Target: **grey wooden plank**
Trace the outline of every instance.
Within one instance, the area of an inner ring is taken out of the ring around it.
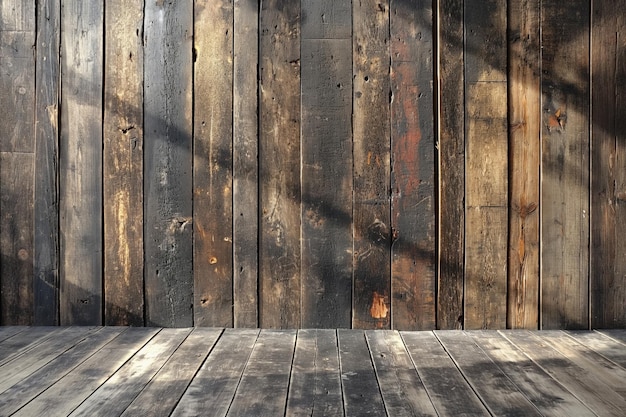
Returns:
[[[436,332],[437,337],[455,362],[471,386],[491,413],[495,415],[518,416],[541,416],[538,411],[518,389],[498,366],[477,346],[467,334],[461,331]]]
[[[501,333],[531,359],[599,416],[623,416],[626,409],[626,403],[621,396],[610,389],[603,381],[592,374],[588,374],[583,368],[551,347],[539,334],[523,331],[502,331]]]
[[[102,191],[102,128],[104,51],[103,42],[104,0],[98,0],[86,3],[72,1],[64,2],[61,11],[61,83],[63,87],[61,98],[59,153],[59,194],[60,260],[60,324],[65,325],[101,325],[102,315],[103,232],[102,227],[103,200]]]
[[[552,346],[583,369],[585,374],[594,376],[603,381],[606,385],[626,399],[626,369],[616,364],[583,344],[578,342],[562,331],[544,331],[539,334],[541,338]]]
[[[147,1],[144,8],[144,66],[150,70],[144,72],[144,235],[145,271],[144,276],[146,325],[186,327],[193,324],[193,259],[192,222],[192,76],[193,2],[185,1],[172,2],[160,1]]]
[[[60,327],[31,327],[3,341],[0,345],[0,365],[2,365],[17,357],[45,340],[49,339],[62,330]]]
[[[337,330],[338,339],[344,408],[345,416],[381,416],[386,415],[383,399],[380,392],[364,332],[357,330]]]
[[[318,417],[343,415],[343,406],[337,340],[336,331],[328,329],[313,329],[309,330],[304,329],[298,331],[286,410],[285,415],[289,417]]]
[[[107,416],[120,415],[136,397],[189,334],[192,329],[171,328],[162,330],[144,346],[110,378],[82,403],[77,409],[72,412],[71,416]]]
[[[233,262],[237,267],[233,268],[233,320],[234,327],[243,327],[256,328],[258,324],[258,261],[259,196],[258,153],[258,75],[259,49],[250,45],[258,45],[259,29],[259,0],[234,0],[233,77],[233,240]]]
[[[176,405],[183,395],[189,384],[222,333],[222,329],[206,328],[196,328],[178,348],[166,363],[122,415],[126,417],[143,416],[170,416]]]
[[[563,417],[576,416],[592,416],[596,415],[566,389],[526,356],[515,346],[496,332],[481,332],[477,331],[468,333],[480,347],[535,406],[545,416],[559,416]]]
[[[9,389],[2,393],[0,404],[0,415],[10,415],[19,409],[67,374],[73,369],[96,352],[126,329],[119,327],[103,328],[87,337],[75,346],[67,351],[35,372],[25,379],[14,385]]]
[[[226,329],[187,389],[173,412],[173,416],[202,415],[225,416],[229,408],[249,357],[259,333],[257,329],[238,330]]]
[[[14,416],[55,415],[68,415],[108,379],[130,358],[158,332],[158,328],[130,328],[71,371],[18,411]]]
[[[406,348],[437,411],[440,416],[488,416],[489,414],[452,360],[432,332],[401,332]]]
[[[394,331],[367,331],[366,336],[381,393],[383,398],[386,411],[388,416],[437,416],[435,409],[398,332]]]
[[[97,328],[81,327],[63,329],[52,337],[29,350],[26,354],[20,356],[0,367],[0,373],[3,377],[0,381],[0,394],[54,359],[86,338],[90,333],[94,332]]]
[[[258,337],[247,364],[227,415],[232,416],[278,416],[284,413],[287,398],[289,381],[296,336],[296,332],[285,330],[281,331],[263,330]]]
[[[1,327],[0,328],[0,342],[1,342],[27,329],[29,327],[27,326],[3,326]]]
[[[601,333],[616,340],[626,344],[626,329],[605,329],[601,330],[597,330]]]
[[[59,280],[58,274],[59,268],[58,167],[59,113],[60,69],[58,56],[60,51],[60,16],[61,0],[42,0],[37,2],[36,76],[35,147],[35,165],[34,192],[37,197],[34,202],[34,252],[33,256],[34,278],[33,286],[34,306],[33,325],[57,325],[59,318],[59,300],[58,296]]]
[[[567,334],[578,342],[583,344],[597,353],[617,364],[626,369],[626,346],[624,342],[620,342],[598,331],[568,331]]]
[[[309,39],[327,39],[350,38],[352,33],[351,18],[351,1],[341,0],[301,0],[302,19],[302,37]]]

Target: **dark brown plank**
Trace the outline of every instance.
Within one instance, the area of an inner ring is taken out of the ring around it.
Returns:
[[[150,382],[135,399],[122,415],[123,417],[141,416],[166,417],[170,416],[189,384],[222,333],[222,329],[206,328],[195,328],[192,332],[178,348]]]
[[[234,4],[233,101],[233,263],[233,274],[234,326],[256,328],[258,324],[258,236],[259,209],[258,194],[258,75],[258,31],[259,13],[257,0],[235,0]]]
[[[33,265],[34,271],[33,284],[34,314],[33,325],[57,325],[59,321],[59,238],[59,225],[58,162],[59,121],[60,67],[58,56],[60,51],[60,0],[43,0],[37,2],[36,78],[35,139],[35,157],[34,192],[37,197],[34,201],[34,242]]]
[[[252,329],[246,330],[236,330],[226,329],[209,356],[195,376],[174,410],[173,416],[203,415],[220,416],[225,416],[228,411],[259,333],[259,330]]]
[[[495,0],[484,0],[477,4],[465,3],[465,55],[466,59],[465,76],[466,98],[466,193],[465,296],[464,328],[504,328],[506,324],[507,273],[508,188],[507,165],[508,142],[507,127],[507,11],[505,3]]]
[[[427,0],[409,2],[391,0],[391,31],[392,131],[392,241],[392,328],[404,330],[426,330],[435,328],[435,305],[436,265],[435,242],[436,237],[435,220],[435,139],[433,93],[434,59],[436,55],[433,43],[433,17],[432,2]]]
[[[33,48],[35,41],[35,5],[33,0],[21,0],[0,8],[0,100],[3,104],[3,111],[0,117],[0,188],[2,192],[0,200],[0,286],[1,290],[0,305],[0,323],[7,325],[30,325],[33,320],[33,270],[32,265],[33,243],[33,194],[34,156],[35,74]]]
[[[77,408],[72,412],[71,416],[105,416],[120,415],[142,390],[190,333],[191,329],[176,328],[171,329],[163,329],[144,346],[140,349],[118,370]]]
[[[389,93],[390,89],[389,72],[389,1],[369,1],[353,2],[353,75],[354,85],[353,122],[353,173],[354,259],[352,328],[390,328],[391,320],[390,221],[389,187],[390,183],[390,116]]]
[[[541,217],[542,221],[541,228],[541,328],[585,329],[589,327],[588,276],[589,270],[589,117],[589,30],[590,10],[589,1],[576,0],[563,7],[562,1],[546,0],[542,2],[541,38],[542,48],[542,69],[541,90],[542,96]]]
[[[525,395],[520,392],[517,387],[504,373],[472,340],[465,332],[436,332],[437,337],[455,362],[472,388],[493,415],[520,416],[542,416],[528,400]]]
[[[508,239],[507,328],[538,329],[539,299],[539,194],[539,174],[540,144],[538,140],[540,129],[540,74],[539,67],[540,53],[539,32],[540,2],[536,0],[513,0],[508,3],[509,50],[508,59],[509,68],[508,77],[509,145],[509,235]]]
[[[484,332],[471,332],[470,335],[474,341],[507,376],[540,412],[544,416],[594,416],[593,412],[586,407],[571,393],[561,385],[508,341],[502,337],[499,333],[483,331]]]
[[[392,331],[367,331],[366,336],[376,374],[376,378],[382,395],[387,415],[392,416],[438,416],[427,392],[415,368],[398,332]]]
[[[144,72],[144,185],[145,321],[147,325],[155,325],[184,327],[193,325],[193,292],[192,191],[192,120],[192,72],[193,4],[189,2],[156,2],[145,2],[144,39],[144,66],[150,70]]]
[[[517,331],[503,331],[502,334],[552,377],[562,385],[582,402],[599,416],[622,416],[626,406],[625,399],[610,389],[604,382],[593,375],[589,374],[573,360],[564,356],[551,347],[541,336],[541,332],[536,333]]]
[[[439,266],[437,298],[437,329],[460,329],[463,323],[464,242],[464,222],[465,170],[459,168],[465,165],[464,74],[464,39],[463,0],[440,0],[438,4],[439,62],[438,110],[439,114],[439,186],[440,190],[439,205],[440,214],[439,231]]]
[[[68,415],[108,379],[131,357],[159,331],[154,328],[131,328],[124,332],[88,359],[76,367],[17,412],[14,416],[53,415]]]
[[[259,95],[259,163],[260,201],[259,277],[260,297],[259,301],[260,325],[264,328],[298,328],[301,323],[301,252],[300,229],[301,223],[300,124],[300,11],[299,2],[281,2],[277,0],[261,1],[259,37],[260,90]]]
[[[364,416],[368,415],[377,416],[386,415],[383,399],[379,389],[373,365],[364,332],[356,330],[337,330],[337,336],[338,340],[344,410],[345,416]]]
[[[302,3],[302,37],[301,41],[302,67],[301,71],[302,115],[302,238],[302,327],[347,328],[351,326],[351,307],[353,262],[352,211],[353,166],[351,121],[352,107],[352,76],[351,3],[347,0],[318,2],[307,0]]]
[[[626,273],[626,259],[622,255],[626,247],[623,242],[626,194],[625,170],[621,162],[626,148],[626,138],[621,121],[624,107],[624,80],[626,76],[626,54],[623,47],[624,41],[625,21],[621,13],[615,11],[626,8],[626,2],[601,0],[593,2],[593,9],[591,33],[592,67],[592,137],[591,234],[591,327],[596,328],[622,328],[626,326]]]
[[[402,332],[401,335],[419,375],[437,411],[440,416],[486,416],[490,415],[447,353],[432,332]]]
[[[143,77],[143,1],[135,0],[131,2],[109,1],[105,10],[105,78],[103,131],[104,135],[103,183],[104,201],[104,273],[105,325],[127,325],[140,326],[144,324],[143,281]]]
[[[296,335],[296,331],[289,331],[263,330],[259,335],[246,366],[227,414],[229,416],[248,416],[253,417],[282,415],[285,409]]]
[[[10,415],[22,407],[48,388],[93,354],[102,348],[105,344],[125,330],[125,328],[119,327],[107,327],[99,330],[83,340],[72,348],[64,352],[52,361],[40,368],[29,376],[2,393],[2,401],[0,404],[0,415]]]
[[[322,330],[298,330],[290,382],[285,417],[320,417],[343,414],[343,407],[336,331],[330,329]]]
[[[198,326],[233,327],[233,265],[232,184],[233,98],[233,0],[222,0],[198,3],[194,9],[194,30],[196,35],[194,39],[194,92],[194,201],[194,262],[193,266],[194,286],[194,324]]]
[[[103,233],[102,226],[103,201],[102,194],[102,124],[103,60],[104,54],[103,41],[104,0],[88,3],[66,3],[61,10],[61,83],[63,87],[59,153],[59,194],[60,244],[60,324],[65,325],[88,325],[101,324],[102,316]]]
[[[0,304],[0,323],[7,325],[28,325],[33,323],[33,265],[32,261],[33,245],[33,214],[34,196],[33,192],[34,154],[30,153],[13,153],[1,152],[0,157],[0,188],[2,192],[0,198],[0,250],[1,254],[0,269],[0,287],[1,291]],[[30,108],[31,118],[34,109]],[[27,64],[32,65],[32,61]]]

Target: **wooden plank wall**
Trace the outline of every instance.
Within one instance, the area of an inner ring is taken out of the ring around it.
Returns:
[[[626,327],[626,126],[624,122],[626,47],[623,11],[626,0],[565,3],[551,0],[340,0],[223,0],[147,1],[7,0],[0,5],[0,286],[0,324],[83,324],[289,328],[307,327],[388,329],[559,328]]]

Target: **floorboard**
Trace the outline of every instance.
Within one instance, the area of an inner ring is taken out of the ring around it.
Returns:
[[[576,331],[479,330],[473,331],[305,330],[272,330],[205,328],[45,327],[1,327],[0,337],[0,416],[193,416],[287,416],[291,417],[310,416],[526,416],[539,415],[548,417],[625,416],[626,411],[626,330]]]

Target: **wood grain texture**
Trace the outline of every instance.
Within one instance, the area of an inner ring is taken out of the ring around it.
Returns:
[[[391,307],[390,246],[391,242],[389,189],[390,181],[390,115],[389,94],[390,88],[389,71],[389,2],[365,1],[353,3],[353,78],[354,86],[352,127],[353,131],[353,203],[354,262],[352,307],[352,327],[361,329],[390,328],[391,320]]]
[[[296,339],[296,330],[263,330],[259,334],[232,401],[227,416],[246,416],[255,417],[280,415],[284,412],[286,405],[292,360]]]
[[[33,267],[32,260],[34,223],[33,219],[34,193],[33,187],[34,157],[33,153],[9,153],[1,152],[0,157],[0,188],[2,192],[0,199],[0,249],[1,253],[0,272],[0,322],[4,325],[27,325],[32,324],[34,307],[33,298]]]
[[[436,311],[436,251],[435,138],[433,92],[434,59],[436,55],[433,43],[433,21],[432,1],[409,2],[391,0],[391,87],[392,101],[391,105],[392,175],[392,272],[392,324],[394,329],[407,330],[425,330],[436,328]]]
[[[626,326],[626,260],[622,255],[625,247],[623,238],[626,194],[624,161],[626,146],[626,137],[621,119],[624,107],[624,80],[626,76],[624,45],[624,27],[626,23],[620,13],[615,13],[616,8],[623,8],[626,4],[622,1],[618,2],[598,1],[593,3],[593,9],[591,33],[593,57],[591,70],[592,76],[592,94],[591,98],[592,118],[592,129],[591,240],[590,268],[591,310],[592,328],[622,327]]]
[[[2,192],[0,200],[0,286],[1,290],[0,303],[0,323],[7,325],[25,325],[32,324],[34,307],[33,300],[33,269],[32,265],[33,243],[33,192],[34,158],[33,154],[35,142],[34,128],[35,108],[35,74],[33,48],[35,43],[35,6],[33,1],[23,0],[0,6],[0,100],[3,104],[3,113],[0,119],[0,186]]]
[[[508,153],[507,104],[507,75],[506,58],[507,50],[506,23],[507,13],[505,4],[494,0],[481,1],[480,6],[465,4],[465,50],[466,62],[465,71],[466,105],[465,109],[466,123],[466,174],[465,275],[465,299],[464,328],[470,329],[483,328],[502,328],[506,327],[507,274],[508,186],[507,157]]]
[[[204,362],[175,408],[172,416],[204,415],[221,416],[226,415],[234,397],[242,375],[259,334],[259,330],[250,329],[242,330],[228,330],[224,331],[219,340],[219,344],[212,350],[209,358]]]
[[[142,31],[143,27],[143,1],[138,0],[133,2],[109,1],[105,10],[105,57],[104,112],[103,125],[104,139],[103,172],[104,214],[104,275],[105,325],[127,325],[140,326],[144,324],[143,270],[144,265],[143,240],[143,72],[144,68]]]
[[[102,226],[103,201],[102,192],[102,153],[103,67],[104,1],[96,1],[88,4],[76,1],[63,3],[61,11],[61,85],[63,86],[59,154],[60,279],[60,324],[65,325],[102,324],[103,237]]]
[[[439,80],[438,90],[439,132],[439,230],[439,242],[437,306],[437,329],[460,329],[463,324],[464,245],[464,230],[465,214],[464,207],[465,185],[465,170],[460,168],[465,166],[464,69],[464,37],[463,0],[440,0],[438,12]]]
[[[375,371],[370,356],[364,331],[338,330],[337,333],[343,397],[345,415],[372,416],[380,416],[386,414],[382,395],[376,383]]]
[[[194,21],[194,60],[194,162],[193,166],[194,176],[194,262],[193,266],[194,284],[194,324],[200,326],[233,326],[233,129],[233,0],[196,2]]]
[[[315,330],[305,330],[298,330],[291,375],[285,416],[292,417],[321,417],[333,415],[343,415],[343,405],[336,331],[331,329]]]
[[[259,302],[260,326],[264,328],[294,328],[301,326],[301,242],[300,238],[301,216],[300,130],[301,126],[300,81],[300,10],[298,2],[284,2],[269,0],[261,2],[259,45],[260,84],[259,89],[259,185],[260,189],[259,288]]]
[[[190,381],[197,373],[222,333],[222,329],[201,327],[196,327],[176,350],[164,365],[123,413],[122,417],[129,417],[143,415],[157,417],[169,417],[187,389]]]
[[[352,201],[353,170],[351,117],[352,111],[352,48],[349,1],[305,2],[301,4],[303,17],[301,46],[302,64],[301,74],[302,114],[301,118],[302,199],[302,327],[329,328],[350,328],[351,321],[352,276],[353,272]]]
[[[60,260],[59,247],[59,193],[58,189],[59,149],[59,126],[60,64],[59,60],[60,48],[60,0],[43,0],[37,3],[36,62],[35,83],[36,87],[35,106],[35,153],[34,192],[37,197],[34,201],[33,272],[33,288],[34,310],[33,325],[57,325],[59,321],[59,264]]]
[[[235,0],[234,6],[233,73],[233,239],[233,274],[234,326],[254,328],[258,327],[258,249],[259,211],[258,192],[259,188],[258,159],[258,42],[259,0]]]
[[[189,2],[156,2],[145,2],[144,14],[144,62],[149,71],[144,72],[144,189],[145,319],[146,325],[157,325],[183,327],[193,325],[193,306],[192,175],[192,70],[193,4]]]
[[[588,1],[573,1],[566,9],[559,1],[547,0],[542,2],[541,38],[542,46],[542,68],[541,91],[542,95],[541,222],[541,328],[550,329],[555,328],[578,329],[589,327],[588,275],[589,261],[589,36],[590,9]]]
[[[508,75],[509,149],[509,230],[508,243],[507,328],[538,329],[539,305],[539,207],[540,114],[540,43],[539,34],[540,2],[536,0],[515,0],[508,3],[509,50],[508,57],[509,70]]]

